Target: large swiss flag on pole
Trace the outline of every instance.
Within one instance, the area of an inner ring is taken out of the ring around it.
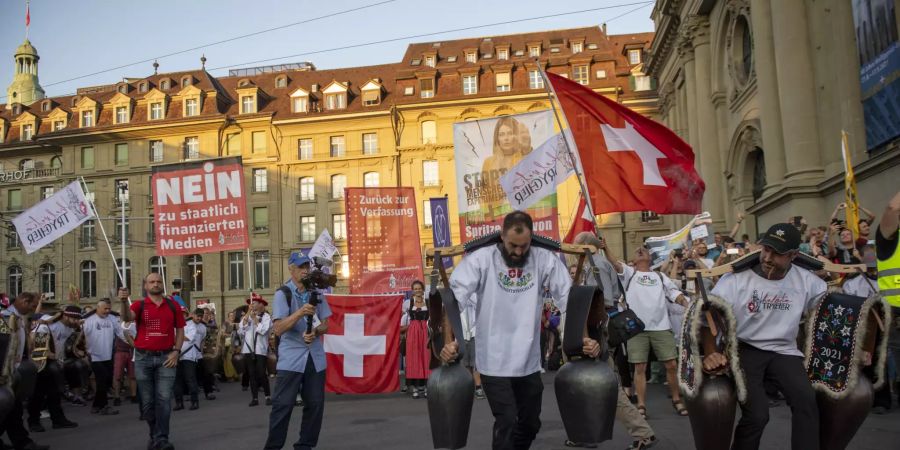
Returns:
[[[586,202],[583,196],[579,196],[579,200],[576,212],[573,216],[573,221],[563,241],[564,243],[573,244],[577,235],[582,232],[588,231],[593,232],[594,231],[594,220],[586,206]]]
[[[330,392],[358,394],[392,392],[399,390],[399,332],[403,295],[326,295],[332,314],[328,320],[328,331],[322,338],[327,361],[326,390]]]
[[[576,143],[594,214],[647,210],[663,214],[681,213],[696,214],[701,212],[701,203],[705,185],[694,167],[694,155],[689,145],[668,128],[629,109],[577,83],[548,72],[547,77],[555,92]]]

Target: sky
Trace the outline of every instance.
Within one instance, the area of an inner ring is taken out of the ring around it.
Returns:
[[[125,77],[141,78],[152,74],[154,57],[159,59],[160,73],[199,69],[201,55],[207,56],[207,69],[215,76],[227,76],[228,69],[294,62],[311,61],[319,70],[399,62],[410,43],[601,25],[607,21],[609,35],[652,31],[652,2],[636,0],[457,0],[438,2],[419,0],[332,0],[327,2],[264,0],[252,2],[232,0],[180,0],[176,2],[155,2],[124,0],[32,0],[29,39],[39,52],[39,80],[48,96],[67,95],[82,87],[116,83]],[[25,0],[0,0],[0,103],[6,103],[5,92],[14,75],[14,51],[25,39]],[[386,40],[395,41],[344,49],[339,48]],[[254,33],[259,34],[209,46],[205,45]],[[486,25],[539,17],[544,18],[482,27]],[[419,35],[476,27],[428,36]],[[563,14],[606,7],[610,9]],[[289,58],[260,62],[256,61],[285,57]],[[163,56],[186,50],[179,55]]]

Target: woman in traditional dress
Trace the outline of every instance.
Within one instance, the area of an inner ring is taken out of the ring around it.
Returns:
[[[430,374],[429,364],[431,355],[429,347],[428,326],[428,308],[424,297],[425,289],[424,283],[417,280],[411,284],[412,296],[408,311],[401,326],[407,326],[406,339],[406,377],[411,388],[413,398],[427,397],[426,382]]]

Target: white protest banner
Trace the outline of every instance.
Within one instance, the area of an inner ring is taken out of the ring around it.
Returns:
[[[651,267],[655,269],[662,265],[671,251],[683,248],[690,248],[694,235],[698,236],[702,235],[706,238],[708,245],[714,238],[707,228],[712,222],[710,212],[704,212],[695,216],[692,220],[679,230],[674,233],[660,237],[652,237],[645,240],[644,245],[649,248],[651,255]],[[704,231],[699,231],[700,227]]]
[[[16,217],[12,221],[25,249],[26,253],[30,254],[59,238],[94,216],[79,182],[77,181],[68,185],[58,192],[35,205]]]
[[[568,155],[565,139],[561,132],[550,138],[529,154],[510,170],[501,176],[500,182],[511,207],[516,210],[523,210],[529,207],[548,196],[556,193],[556,187],[574,173],[573,165]]]
[[[327,229],[324,229],[308,253],[309,258],[319,257],[331,260],[337,249],[333,242],[332,237]]]

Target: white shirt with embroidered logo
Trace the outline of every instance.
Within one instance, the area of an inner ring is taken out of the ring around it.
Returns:
[[[476,367],[479,372],[488,376],[521,377],[540,371],[540,319],[544,300],[543,287],[547,286],[559,309],[564,314],[571,284],[571,279],[567,269],[555,253],[549,250],[532,246],[526,264],[521,268],[508,268],[498,247],[495,245],[479,249],[465,256],[450,276],[450,284],[462,312],[470,307],[475,309],[475,325],[478,330],[478,337],[475,341],[476,349]],[[461,335],[456,341],[463,343]]]
[[[207,327],[202,323],[195,323],[192,319],[188,319],[184,331],[184,339],[181,351],[180,360],[192,361],[196,362],[202,358],[203,341],[207,333]]]
[[[672,330],[672,325],[669,319],[667,301],[675,301],[681,293],[677,286],[665,275],[658,272],[651,271],[645,272],[636,270],[630,266],[622,264],[623,272],[618,274],[626,291],[626,300],[629,307],[645,325],[644,331],[655,331]]]
[[[768,280],[751,270],[726,274],[717,283],[711,293],[720,297],[731,304],[737,324],[736,332],[738,340],[762,350],[793,356],[802,356],[796,342],[802,316],[807,311],[813,308],[826,292],[827,284],[811,272],[792,265],[782,280]]]

